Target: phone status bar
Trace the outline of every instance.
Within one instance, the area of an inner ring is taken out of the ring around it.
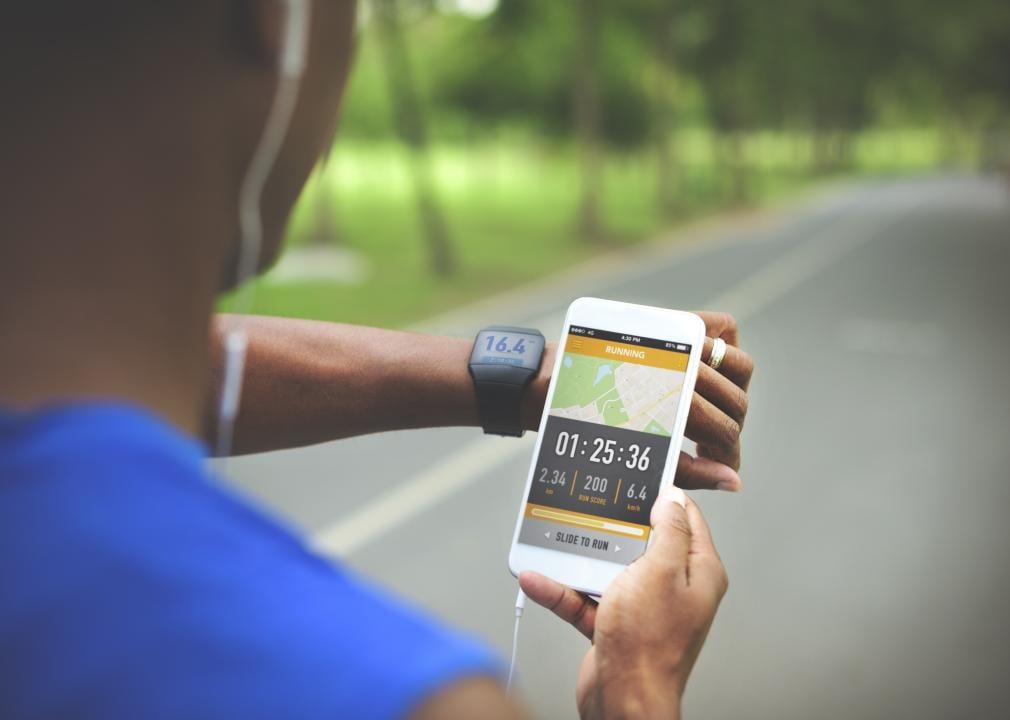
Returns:
[[[575,325],[570,325],[568,334],[596,338],[596,339],[622,343],[638,346],[689,354],[692,348],[691,344],[645,337],[631,334],[627,334]]]

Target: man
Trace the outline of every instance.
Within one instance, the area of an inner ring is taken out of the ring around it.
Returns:
[[[211,317],[221,278],[233,274],[239,190],[278,84],[285,8],[276,0],[42,0],[6,9],[0,27],[0,86],[4,99],[0,168],[4,178],[0,238],[0,718],[394,717],[511,718],[523,713],[500,686],[500,664],[488,650],[312,555],[284,528],[234,496],[205,472],[199,438],[212,425],[220,336]],[[397,427],[476,423],[477,411],[461,341],[410,336],[412,364],[391,362],[405,334],[316,323],[251,319],[248,368],[236,438],[239,452],[294,445]],[[675,717],[683,688],[725,587],[725,575],[699,511],[682,492],[656,502],[651,548],[612,587],[599,605],[541,576],[523,575],[522,588],[594,641],[582,667],[577,702],[583,717]],[[354,5],[340,0],[317,0],[312,7],[308,62],[291,128],[263,195],[265,264],[275,257],[289,212],[315,161],[330,142],[351,52]],[[738,489],[739,431],[745,412],[750,359],[731,347],[721,375],[706,368],[691,413],[701,458],[684,458],[680,477],[690,486]],[[523,399],[524,423],[531,427],[542,409],[549,361]],[[708,333],[736,344],[732,319],[711,314]]]

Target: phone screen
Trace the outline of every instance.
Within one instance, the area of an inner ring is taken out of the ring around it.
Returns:
[[[689,344],[636,336],[572,325],[564,343],[560,365],[518,538],[522,543],[627,565],[644,552],[650,531],[649,514],[657,494],[674,430],[691,349]]]

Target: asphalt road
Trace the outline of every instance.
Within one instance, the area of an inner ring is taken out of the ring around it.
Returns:
[[[757,361],[745,438],[744,492],[737,496],[697,492],[731,577],[731,587],[687,690],[686,711],[690,717],[805,718],[1010,717],[1010,383],[1008,379],[1010,287],[1010,190],[994,181],[964,175],[842,185],[780,213],[706,229],[628,257],[612,257],[553,281],[439,320],[434,329],[467,336],[484,322],[537,323],[548,337],[558,337],[564,308],[573,297],[583,294],[678,308],[729,309],[741,318],[744,345]],[[356,569],[508,652],[515,585],[504,563],[529,460],[531,440],[484,438],[474,429],[445,429],[380,435],[236,461],[230,469],[239,486],[257,496]],[[586,641],[539,608],[529,608],[521,629],[520,686],[536,716],[574,718],[574,681]]]

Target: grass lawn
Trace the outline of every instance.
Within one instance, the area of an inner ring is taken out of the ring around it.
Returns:
[[[579,159],[573,151],[528,143],[504,142],[434,148],[432,164],[443,211],[450,231],[457,270],[447,279],[432,274],[402,147],[391,144],[338,144],[327,165],[313,176],[289,227],[289,248],[316,241],[341,246],[361,260],[365,269],[361,281],[315,279],[275,281],[269,276],[257,282],[253,311],[257,313],[398,327],[561,269],[599,252],[640,242],[677,222],[727,208],[728,185],[713,160],[711,139],[701,130],[678,137],[680,209],[675,217],[664,217],[657,208],[655,163],[649,153],[605,156],[601,212],[609,243],[591,246],[579,241],[574,230],[580,192]],[[748,139],[746,155],[752,202],[760,203],[786,196],[810,180],[807,160],[789,135],[756,135]],[[876,134],[857,147],[859,163],[876,171],[928,167],[933,161],[935,137],[903,135],[904,155],[894,161],[894,144]]]

